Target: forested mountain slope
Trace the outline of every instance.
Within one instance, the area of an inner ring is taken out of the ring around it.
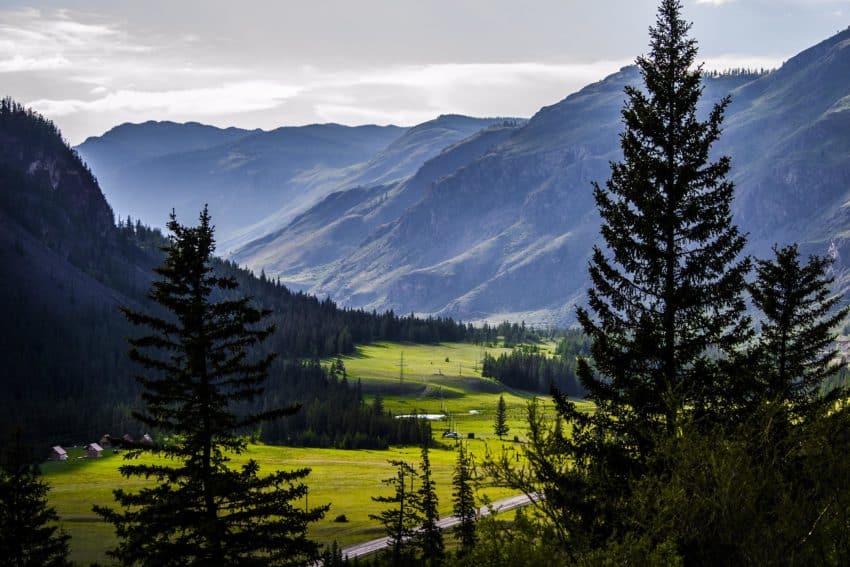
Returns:
[[[0,380],[0,433],[15,425],[23,425],[27,439],[34,443],[77,443],[98,438],[105,431],[117,432],[131,426],[127,410],[137,402],[137,386],[132,377],[137,370],[128,360],[126,338],[138,332],[127,324],[117,307],[151,310],[155,308],[146,296],[153,275],[152,268],[161,262],[164,236],[140,223],[115,225],[111,208],[90,171],[65,143],[53,123],[5,98],[0,107],[0,310],[4,315],[0,336],[0,355],[4,362]],[[239,280],[241,293],[251,295],[256,303],[273,311],[270,319],[277,328],[265,347],[281,355],[273,370],[274,400],[291,399],[293,384],[287,377],[301,381],[298,392],[310,391],[309,378],[322,372],[286,372],[286,359],[323,356],[352,350],[354,344],[380,338],[418,341],[457,340],[465,336],[466,328],[449,320],[426,320],[340,309],[332,302],[294,292],[264,277],[257,278],[229,262],[215,261],[216,269]],[[197,210],[178,219],[192,225]]]

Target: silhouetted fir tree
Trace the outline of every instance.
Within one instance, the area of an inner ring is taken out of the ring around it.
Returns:
[[[418,501],[422,518],[422,524],[417,535],[418,542],[421,548],[423,561],[430,565],[441,565],[445,554],[445,548],[441,528],[436,524],[439,520],[438,499],[436,492],[436,484],[432,475],[429,454],[429,446],[430,439],[426,439],[421,451],[420,473],[419,471],[420,485],[418,491]]]
[[[639,472],[658,440],[676,433],[686,419],[708,424],[721,419],[736,396],[735,385],[727,379],[724,358],[734,358],[741,345],[753,335],[742,295],[749,260],[739,258],[746,239],[732,223],[733,184],[726,179],[730,166],[729,157],[709,158],[712,145],[718,140],[729,97],[714,105],[705,122],[697,119],[697,104],[702,93],[700,65],[695,65],[697,42],[688,36],[691,25],[682,18],[679,0],[662,0],[651,36],[651,53],[636,60],[647,91],[631,86],[626,88],[627,100],[622,113],[626,131],[620,136],[624,161],[611,164],[611,176],[604,188],[596,184],[593,189],[602,220],[601,232],[609,251],[595,247],[589,269],[593,286],[588,293],[590,310],[578,309],[579,322],[592,341],[592,365],[583,358],[578,365],[579,377],[598,410],[586,418],[563,398],[560,407],[575,420],[589,422],[616,441],[614,460]]]
[[[500,395],[496,410],[494,425],[494,433],[499,436],[500,440],[509,433],[509,428],[507,424],[507,410],[505,401],[503,395]]]
[[[838,354],[831,346],[836,336],[835,329],[848,313],[848,308],[835,309],[841,297],[830,292],[834,279],[826,274],[833,260],[824,257],[812,256],[806,265],[801,265],[797,244],[779,248],[774,246],[774,259],[756,261],[756,280],[749,286],[754,305],[764,314],[758,348],[759,362],[757,398],[772,405],[783,417],[784,425],[811,417],[832,406],[837,399],[844,395],[843,389],[835,389],[828,393],[822,392],[822,385],[840,369],[833,362]]]
[[[459,520],[453,531],[460,544],[460,555],[468,553],[476,544],[476,533],[475,522],[477,514],[473,485],[474,479],[474,473],[470,457],[463,443],[458,446],[458,456],[452,479],[453,491],[453,513]]]
[[[373,501],[393,505],[377,514],[370,514],[369,518],[378,521],[383,527],[390,541],[390,552],[393,565],[404,565],[412,560],[410,549],[412,541],[422,523],[422,517],[419,511],[420,507],[415,486],[415,481],[418,476],[414,467],[404,461],[390,459],[389,463],[396,468],[396,475],[381,481],[393,489],[393,494],[389,496],[372,496]]]
[[[353,564],[343,557],[342,550],[335,540],[330,547],[326,547],[322,552],[319,559],[319,564],[323,567],[342,567]]]
[[[162,442],[152,449],[138,448],[127,453],[128,460],[152,454],[165,460],[155,463],[124,464],[120,469],[122,476],[152,478],[155,484],[132,493],[118,488],[114,493],[119,509],[95,506],[96,513],[115,525],[120,544],[109,554],[124,565],[296,565],[317,557],[318,545],[306,537],[308,523],[322,518],[328,506],[304,510],[292,504],[305,496],[307,488],[302,482],[309,472],[309,468],[260,476],[258,464],[252,459],[239,468],[230,467],[230,455],[243,453],[247,445],[244,433],[262,423],[295,413],[297,406],[244,415],[239,409],[261,395],[273,354],[251,361],[248,353],[274,331],[262,323],[268,312],[251,307],[248,297],[234,298],[237,285],[233,278],[215,276],[210,263],[214,245],[213,230],[206,207],[196,228],[179,225],[173,212],[167,229],[172,233],[163,265],[155,270],[161,279],[153,283],[150,297],[167,312],[161,316],[123,309],[128,321],[151,330],[151,334],[131,339],[130,357],[149,372],[136,378],[143,387],[144,411],[133,414],[141,423],[162,435]]]
[[[23,447],[20,432],[16,432],[14,442],[0,454],[0,563],[10,567],[63,567],[72,565],[67,559],[70,537],[54,524],[59,520],[55,510],[48,506],[48,485],[39,479],[40,471],[30,457],[29,451]]]

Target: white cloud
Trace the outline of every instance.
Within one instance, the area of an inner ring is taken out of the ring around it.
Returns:
[[[70,66],[70,61],[62,55],[55,55],[43,57],[32,57],[19,54],[15,54],[10,58],[0,59],[0,73],[36,71],[53,70]]]
[[[582,62],[558,61],[560,51],[546,47],[526,57],[524,61],[511,60],[512,52],[500,63],[496,55],[468,55],[462,44],[434,56],[439,62],[427,63],[433,48],[422,45],[424,55],[406,53],[393,58],[314,53],[310,46],[338,41],[321,35],[323,30],[292,52],[275,49],[276,44],[254,27],[228,25],[221,28],[176,24],[164,32],[157,21],[143,26],[119,10],[114,18],[70,10],[0,10],[0,76],[9,94],[56,120],[68,138],[74,143],[121,122],[154,119],[195,120],[223,125],[271,128],[279,125],[318,122],[414,124],[448,112],[478,115],[528,116],[574,91],[631,63],[631,59]],[[777,67],[784,58],[733,54],[708,58],[706,69]],[[735,3],[734,11],[747,3],[790,2],[810,4],[827,0],[687,0],[712,5]],[[376,49],[393,50],[388,38],[371,37]],[[571,57],[594,57],[578,50]],[[466,57],[478,62],[451,62]]]
[[[296,95],[300,91],[299,87],[266,81],[246,81],[217,86],[191,89],[160,91],[120,90],[109,92],[98,98],[92,100],[70,99],[41,99],[32,101],[28,104],[45,115],[52,117],[60,117],[83,112],[93,113],[123,111],[134,113],[145,112],[175,116],[197,117],[221,115],[266,110],[278,106],[280,102]]]

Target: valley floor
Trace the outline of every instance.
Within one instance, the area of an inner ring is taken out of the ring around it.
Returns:
[[[489,453],[512,452],[521,458],[521,444],[513,442],[515,434],[522,441],[525,434],[525,407],[534,394],[506,390],[498,383],[480,377],[480,358],[485,350],[476,345],[448,344],[431,346],[384,343],[359,348],[357,354],[343,358],[350,379],[361,379],[367,398],[379,393],[384,397],[386,407],[396,413],[448,413],[449,419],[432,422],[435,440],[441,446],[431,451],[431,463],[437,485],[441,516],[451,515],[451,477],[456,459],[456,440],[442,438],[442,432],[450,428],[458,433],[478,463]],[[373,502],[370,497],[389,493],[381,480],[394,474],[388,459],[403,459],[415,464],[419,462],[419,449],[415,447],[395,448],[386,451],[298,448],[251,445],[245,455],[234,457],[234,464],[252,457],[267,471],[308,467],[313,469],[307,480],[310,491],[304,507],[331,503],[331,509],[324,519],[313,526],[310,536],[323,543],[338,542],[344,546],[381,537],[381,529],[368,516],[380,511],[386,505]],[[59,514],[62,527],[71,534],[72,560],[85,564],[92,562],[110,564],[104,552],[115,544],[112,526],[102,522],[92,512],[92,505],[112,503],[111,491],[119,487],[132,490],[145,484],[142,480],[122,478],[118,470],[124,459],[108,451],[100,459],[78,459],[83,449],[74,449],[68,462],[52,462],[44,465],[45,480],[51,485],[50,501]],[[510,434],[501,442],[493,433],[493,420],[499,395],[504,395],[508,408]],[[487,486],[479,488],[478,497],[494,500],[513,495],[509,490]],[[399,365],[403,351],[405,375],[400,379]],[[347,522],[334,522],[339,515],[345,515]],[[471,432],[475,439],[466,439]]]

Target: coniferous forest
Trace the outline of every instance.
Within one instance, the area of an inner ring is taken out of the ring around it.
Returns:
[[[743,67],[723,72],[704,69],[697,39],[682,0],[659,0],[645,55],[639,56],[620,97],[619,151],[589,188],[599,236],[586,255],[576,254],[569,229],[539,255],[566,244],[588,286],[581,298],[568,296],[540,321],[572,312],[572,328],[530,324],[504,313],[541,315],[530,296],[567,283],[563,273],[502,237],[459,254],[464,258],[493,255],[497,239],[511,258],[487,284],[463,293],[476,274],[415,246],[394,257],[389,244],[415,233],[432,238],[445,226],[427,203],[438,193],[450,201],[483,179],[497,197],[500,183],[529,183],[555,160],[567,171],[589,147],[539,157],[524,175],[514,175],[498,155],[513,141],[523,145],[558,108],[550,107],[528,123],[507,118],[473,123],[443,115],[435,142],[429,128],[412,128],[385,148],[386,131],[359,133],[378,153],[364,164],[345,162],[309,182],[337,177],[353,184],[316,205],[340,217],[314,226],[308,208],[267,241],[303,237],[304,225],[324,236],[338,229],[349,236],[334,242],[355,258],[334,257],[320,270],[298,272],[298,278],[341,291],[348,304],[294,290],[281,279],[219,256],[215,219],[206,205],[199,211],[163,211],[165,232],[130,216],[117,220],[93,173],[50,120],[10,98],[0,100],[0,358],[0,562],[18,567],[71,565],[73,543],[40,470],[49,446],[55,476],[101,464],[104,447],[92,442],[72,461],[59,445],[83,445],[105,433],[116,464],[108,501],[85,502],[86,512],[115,537],[99,544],[111,564],[131,566],[558,566],[849,565],[850,557],[850,395],[840,333],[850,315],[838,238],[825,250],[809,242],[758,242],[739,226],[737,161],[759,159],[751,153],[727,154],[726,138],[742,135],[727,125],[737,99],[759,100],[746,85],[782,79],[781,72]],[[368,511],[351,482],[334,494],[348,506],[342,514],[310,492],[317,487],[314,463],[340,477],[345,454],[360,459],[365,470],[381,459],[387,476],[368,479]],[[548,265],[557,276],[511,299],[504,278]],[[547,208],[580,206],[536,194],[521,205],[541,217]],[[401,295],[434,307],[423,314],[340,305],[410,305]],[[325,132],[296,148],[304,160],[336,134]],[[240,135],[256,142],[264,133],[228,132],[226,146],[235,163]],[[449,294],[423,299],[437,272]],[[365,361],[367,348],[384,349],[399,360]],[[439,272],[415,269],[416,252],[433,260]],[[706,95],[726,80],[739,86],[719,98]],[[190,161],[211,148],[189,146],[180,159]],[[511,215],[482,213],[482,229]],[[475,324],[452,318],[457,312],[481,315]],[[486,312],[478,296],[490,293],[497,306]],[[481,352],[470,374],[461,357]],[[368,517],[368,528],[351,525],[348,515]],[[340,286],[358,261],[368,268]],[[406,177],[400,173],[422,155],[429,156]],[[458,234],[440,246],[461,249]],[[256,448],[279,450],[283,463]],[[847,114],[845,100],[827,114]],[[357,153],[336,140],[333,151]],[[472,272],[491,269],[479,257]],[[458,206],[442,213],[455,223]],[[376,170],[375,188],[363,183]],[[487,178],[489,166],[505,174]]]

